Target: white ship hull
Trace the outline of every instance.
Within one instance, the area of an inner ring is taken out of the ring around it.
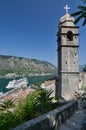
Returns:
[[[8,89],[17,88],[23,86],[27,86],[28,82],[27,78],[21,78],[23,79],[15,80],[15,79],[9,82],[7,86],[5,87]]]

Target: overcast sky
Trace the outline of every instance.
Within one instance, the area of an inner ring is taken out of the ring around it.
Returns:
[[[29,58],[35,58],[41,60],[45,60],[54,64],[55,65],[57,65],[57,44],[56,40],[57,40],[56,34],[58,30],[58,26],[60,18],[65,14],[64,6],[67,4],[67,0],[0,0],[0,54],[4,55],[8,55],[19,56]],[[86,37],[86,27],[81,28],[81,21],[78,25],[80,26],[79,33],[80,33],[79,40],[80,47],[79,48],[79,60],[80,64],[86,64],[86,41],[85,43]],[[76,11],[77,10],[77,6],[82,4],[82,0],[69,0],[68,3],[71,9],[70,9],[69,13],[72,13]]]

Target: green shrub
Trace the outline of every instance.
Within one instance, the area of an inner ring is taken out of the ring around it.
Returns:
[[[20,102],[19,103],[16,107],[13,112],[8,110],[0,113],[0,130],[9,130],[13,128],[19,124],[20,124],[26,121],[36,117],[43,113],[48,111],[52,109],[52,99],[54,98],[50,97],[50,96],[53,91],[51,89],[50,91],[44,90],[38,89],[40,90],[35,90],[37,91],[33,92],[33,94],[29,94],[25,99]]]
[[[53,91],[51,90],[47,91],[49,90],[42,90],[41,92],[37,97],[35,102],[35,106],[36,110],[42,113],[46,112],[50,110],[51,110],[52,102],[53,97],[50,97]]]
[[[17,105],[15,112],[15,114],[17,118],[19,123],[21,123],[25,121],[29,120],[36,117],[38,114],[38,112],[36,115],[35,106],[35,102],[36,98],[39,94],[41,91],[42,90],[38,90],[36,91],[32,94],[30,94],[21,102]]]
[[[15,114],[10,111],[5,112],[7,113],[1,113],[0,116],[0,130],[9,130],[18,124],[17,121],[16,116],[15,118]]]
[[[0,110],[4,110],[15,107],[14,100],[13,99],[9,99],[9,100],[4,101],[0,103],[1,108],[0,109]]]

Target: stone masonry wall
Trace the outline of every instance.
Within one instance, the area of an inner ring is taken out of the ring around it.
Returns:
[[[66,122],[66,119],[70,117],[78,108],[78,102],[76,101],[72,101],[66,104],[61,107],[59,107],[59,108],[49,112],[41,116],[39,116],[39,117],[26,122],[23,124],[19,125],[13,129],[11,130],[56,130],[65,120]]]
[[[62,86],[61,92],[61,96],[65,99],[67,100],[73,98],[75,93],[76,92],[78,88],[78,85],[79,81],[78,83],[79,79],[79,74],[75,74],[69,73],[70,74],[64,73],[62,75],[62,80],[61,78],[62,83],[61,87]]]

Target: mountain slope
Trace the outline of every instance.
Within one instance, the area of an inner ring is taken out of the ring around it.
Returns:
[[[43,74],[48,73],[52,73],[56,72],[56,67],[50,63],[46,61],[43,61],[35,59],[31,59],[20,57],[10,56],[0,55],[0,75],[6,75],[8,73],[14,73],[19,75],[24,74],[28,75],[29,74],[40,74],[45,73]]]

